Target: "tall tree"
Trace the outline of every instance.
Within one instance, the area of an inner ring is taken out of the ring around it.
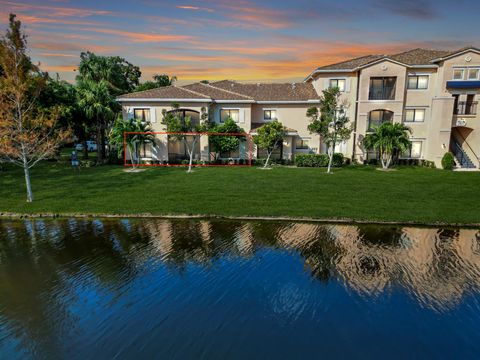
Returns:
[[[412,131],[409,127],[404,125],[405,124],[397,123],[385,122],[375,129],[373,133],[368,134],[364,137],[363,142],[364,147],[368,150],[375,150],[379,152],[382,168],[385,170],[389,168],[392,162],[393,156],[396,152],[403,153],[411,147],[411,143],[409,136]]]
[[[59,113],[58,108],[43,108],[39,102],[39,94],[46,88],[48,75],[41,72],[37,65],[33,64],[27,54],[27,45],[26,36],[21,29],[21,22],[17,20],[15,15],[10,14],[9,27],[5,35],[0,39],[0,67],[2,71],[0,78],[0,156],[10,162],[23,168],[27,192],[27,202],[33,202],[33,193],[30,178],[30,169],[40,161],[54,154],[68,135],[67,131],[59,130],[57,126]]]
[[[137,92],[140,91],[148,90],[160,87],[170,86],[174,84],[177,80],[177,76],[171,76],[171,77],[165,74],[155,74],[153,77],[153,81],[147,81],[140,84],[133,90]]]
[[[138,84],[141,73],[138,67],[133,65],[121,57],[116,56],[112,57],[100,56],[90,52],[81,53],[80,59],[79,74],[77,77],[79,104],[85,109],[85,115],[95,123],[97,148],[98,159],[101,164],[106,156],[106,147],[105,142],[106,136],[106,132],[110,129],[121,110],[120,105],[115,100],[116,96],[133,91]]]
[[[309,108],[306,115],[310,118],[311,122],[308,126],[309,132],[318,134],[327,146],[327,152],[329,156],[329,162],[327,170],[330,174],[336,146],[339,142],[348,140],[352,132],[352,128],[349,124],[349,120],[346,114],[346,106],[340,102],[340,90],[337,88],[330,88],[323,91],[323,94],[320,100],[320,114],[316,107]]]
[[[277,120],[269,122],[257,129],[257,135],[253,135],[253,142],[258,146],[263,149],[267,150],[267,158],[264,165],[264,168],[267,168],[273,151],[279,148],[283,141],[286,137],[286,128]]]

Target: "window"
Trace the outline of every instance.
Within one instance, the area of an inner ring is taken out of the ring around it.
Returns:
[[[480,69],[469,69],[468,76],[468,80],[477,80],[479,79]]]
[[[428,89],[429,76],[427,75],[410,75],[412,76],[408,76],[408,84],[407,88],[410,89]]]
[[[277,119],[276,112],[276,110],[264,110],[264,120],[273,120]]]
[[[369,113],[368,129],[366,130],[370,132],[373,131],[383,123],[386,122],[392,122],[393,120],[393,112],[386,110],[374,110]]]
[[[329,84],[329,88],[339,88],[340,92],[345,92],[346,88],[346,80],[344,79],[330,79]]]
[[[134,119],[139,120],[143,122],[150,122],[150,109],[146,108],[136,108],[138,109],[134,109]]]
[[[369,100],[394,100],[395,98],[396,77],[370,77],[370,83]]]
[[[309,141],[310,140],[306,139],[297,138],[296,141],[295,149],[298,150],[304,150],[309,149]]]
[[[425,109],[407,109],[405,112],[405,122],[423,122],[425,118]]]
[[[464,80],[464,69],[454,69],[453,72],[453,79],[456,80]]]
[[[406,152],[402,154],[402,157],[407,158],[421,158],[422,148],[422,141],[412,141],[411,143],[411,147]]]
[[[229,118],[231,118],[234,122],[238,123],[239,121],[239,109],[222,109],[221,111],[221,115],[220,122],[224,122]]]

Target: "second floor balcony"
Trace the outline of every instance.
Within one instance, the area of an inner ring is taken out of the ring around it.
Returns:
[[[396,82],[396,77],[371,77],[370,80],[369,96],[369,100],[395,100]]]

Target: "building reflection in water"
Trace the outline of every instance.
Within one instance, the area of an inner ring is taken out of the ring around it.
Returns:
[[[208,268],[221,258],[232,258],[248,262],[258,251],[277,250],[299,253],[306,272],[319,281],[327,282],[333,279],[342,282],[347,289],[362,296],[378,296],[394,287],[403,289],[422,306],[441,311],[456,305],[466,293],[478,290],[480,279],[480,232],[473,229],[448,229],[380,226],[332,225],[305,223],[291,223],[172,220],[70,220],[62,221],[0,221],[0,302],[3,309],[14,308],[30,299],[35,292],[46,294],[50,285],[58,292],[58,283],[65,282],[65,288],[70,287],[58,268],[74,277],[80,272],[89,272],[96,281],[106,284],[127,283],[143,268],[167,265],[171,271],[184,271],[188,263]]]

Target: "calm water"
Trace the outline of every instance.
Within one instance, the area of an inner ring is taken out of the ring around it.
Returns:
[[[414,355],[418,358],[480,358],[480,231],[469,229],[447,229],[320,225],[314,224],[205,221],[127,220],[120,221],[88,220],[61,220],[57,221],[0,221],[0,359],[31,358],[99,359],[112,358],[215,359],[356,357],[361,358],[399,358]]]

